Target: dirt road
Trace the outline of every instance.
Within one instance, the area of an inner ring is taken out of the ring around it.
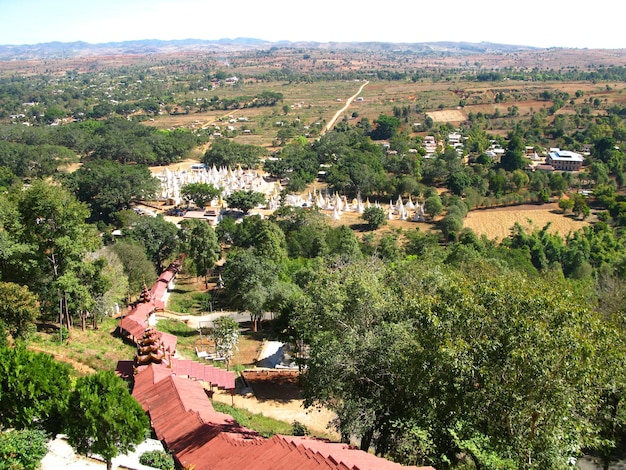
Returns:
[[[333,127],[340,115],[346,111],[354,99],[356,99],[362,91],[369,83],[369,81],[365,81],[361,86],[357,92],[347,100],[343,108],[336,112],[332,119],[329,121],[321,133],[322,135]]]

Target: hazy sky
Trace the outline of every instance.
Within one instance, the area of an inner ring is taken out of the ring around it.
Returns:
[[[32,44],[55,41],[68,42],[80,40],[92,43],[141,39],[212,39],[246,37],[276,41],[280,40],[421,42],[444,41],[492,42],[543,47],[606,48],[626,48],[626,35],[622,33],[623,13],[619,2],[600,0],[578,4],[561,0],[528,0],[520,1],[484,0],[413,0],[393,1],[311,0],[306,2],[294,0],[58,0],[0,0],[0,44]]]

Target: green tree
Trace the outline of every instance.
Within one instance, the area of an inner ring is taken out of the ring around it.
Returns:
[[[374,357],[378,355],[387,359],[391,356],[396,357],[397,350],[392,351],[383,346],[383,319],[391,307],[390,303],[391,297],[385,296],[379,263],[352,263],[339,270],[318,272],[316,280],[307,286],[307,296],[300,298],[296,305],[293,325],[298,337],[310,345],[311,353],[303,380],[306,406],[321,404],[329,407],[338,415],[338,426],[344,443],[353,435],[361,439],[361,449],[368,449],[385,413],[384,386],[379,386],[388,372]],[[392,348],[395,342],[386,345]]]
[[[329,229],[326,236],[326,242],[330,253],[337,256],[341,257],[341,259],[356,260],[360,259],[362,254],[360,249],[359,240],[354,231],[350,229],[347,225],[341,225],[338,227]]]
[[[265,196],[261,193],[254,191],[238,190],[225,197],[225,199],[229,207],[242,210],[246,214],[252,209],[258,206],[266,203]]]
[[[489,137],[486,133],[484,129],[474,124],[467,134],[467,143],[466,145],[468,152],[476,154],[483,154],[490,146]]]
[[[112,469],[112,459],[121,453],[127,453],[146,438],[150,430],[148,417],[137,401],[130,395],[127,385],[111,370],[79,378],[70,397],[66,421],[68,441],[80,454],[100,454],[107,462],[107,469]]]
[[[610,183],[609,170],[605,164],[600,161],[596,161],[591,164],[590,172],[591,178],[595,181],[597,185],[605,185]]]
[[[285,240],[289,256],[295,258],[301,257],[308,258],[313,258],[327,254],[329,248],[328,231],[329,227],[326,223],[322,214],[316,206],[309,209],[290,206],[283,206],[276,210],[269,219],[276,222],[285,235]]]
[[[36,295],[29,291],[28,287],[9,282],[0,282],[0,335],[3,326],[14,339],[23,339],[30,332],[34,329],[35,322],[40,313],[39,303]]]
[[[64,178],[65,183],[74,193],[79,200],[88,204],[91,208],[91,220],[96,221],[100,220],[109,223],[113,220],[113,214],[121,210],[130,208],[131,203],[141,200],[152,198],[156,193],[159,183],[157,179],[152,176],[148,167],[141,165],[126,165],[114,161],[96,160],[85,163],[80,169]]]
[[[517,135],[513,135],[508,143],[506,153],[501,157],[500,167],[507,171],[514,171],[518,169],[521,169],[528,163],[524,157],[524,146],[521,138]]]
[[[386,217],[385,210],[380,207],[372,206],[365,209],[361,217],[369,226],[371,230],[375,230],[386,223]]]
[[[497,170],[499,171],[493,171],[493,170],[489,172],[489,191],[494,195],[498,197],[502,196],[506,190],[508,181],[506,176],[506,172],[502,169]]]
[[[246,144],[240,144],[228,139],[215,139],[211,146],[206,152],[203,158],[203,163],[209,166],[215,165],[217,167],[229,167],[233,168],[239,165],[246,168],[256,168],[260,162],[260,157],[268,153],[264,147]]]
[[[48,307],[48,313],[52,313],[53,306],[59,306],[59,318],[67,317],[65,321],[69,329],[68,305],[66,293],[61,288],[59,281],[63,275],[70,275],[80,268],[86,254],[94,251],[102,244],[94,226],[86,223],[89,216],[89,211],[86,205],[79,201],[64,188],[50,183],[37,180],[29,188],[17,196],[20,223],[22,228],[21,240],[33,247],[35,254],[29,263],[34,269],[28,272],[30,278],[28,283],[37,294],[42,304]]]
[[[587,204],[586,197],[576,192],[573,196],[573,206],[572,211],[576,216],[580,216],[584,219],[590,215],[590,209]]]
[[[163,451],[156,450],[144,452],[140,457],[139,462],[143,465],[162,470],[171,470],[175,468],[174,460],[171,455]]]
[[[320,272],[296,307],[293,326],[311,348],[304,380],[306,405],[326,405],[337,413],[339,430],[344,438],[358,436],[364,449],[374,444],[378,453],[386,454],[409,437],[415,449],[423,449],[425,462],[439,466],[454,463],[461,453],[468,455],[476,468],[565,468],[570,457],[587,442],[592,442],[598,429],[591,422],[599,405],[600,393],[613,369],[603,366],[607,351],[614,348],[601,318],[588,308],[583,295],[573,292],[564,281],[552,276],[540,291],[522,275],[502,270],[479,258],[466,268],[453,270],[419,259],[408,259],[389,268],[368,263],[367,268],[355,264]],[[476,284],[473,272],[482,272],[481,282]],[[496,461],[503,463],[498,467],[489,466]]]
[[[178,235],[178,230],[175,224],[167,221],[160,214],[156,217],[142,217],[130,228],[123,232],[143,246],[148,257],[153,263],[158,272],[162,271],[165,263],[168,258],[174,254],[178,247],[179,242]]]
[[[110,248],[116,254],[122,264],[124,272],[128,279],[128,290],[127,295],[135,294],[139,294],[144,284],[151,285],[157,278],[157,274],[155,266],[148,258],[143,246],[137,241],[130,239],[116,241]]]
[[[216,353],[226,358],[226,365],[228,370],[231,359],[235,352],[239,338],[239,324],[233,319],[225,315],[214,320],[211,335],[215,345]]]
[[[563,198],[559,200],[558,205],[561,210],[565,213],[572,209],[574,206],[574,202],[571,198],[567,197],[569,198]]]
[[[103,279],[96,284],[94,291],[94,298],[95,304],[92,312],[92,325],[94,329],[98,329],[98,324],[106,315],[110,315],[114,312],[116,308],[124,304],[128,297],[129,291],[130,293],[128,276],[125,271],[124,265],[114,250],[112,244],[102,248],[90,256],[95,260],[102,260],[102,266],[97,274]],[[151,285],[156,276],[150,277],[150,268],[145,271],[141,271],[144,281]],[[142,250],[143,259],[148,266],[153,269]],[[104,288],[104,292],[99,292],[98,287]],[[141,286],[137,286],[137,289],[133,292],[138,292]],[[136,266],[137,270],[142,267]],[[129,263],[133,261],[128,260]]]
[[[393,116],[388,116],[381,113],[378,118],[373,121],[375,125],[374,129],[371,133],[372,140],[385,140],[390,139],[396,135],[401,124],[401,121],[397,118]]]
[[[18,183],[20,180],[11,170],[11,169],[6,166],[0,166],[0,190],[5,191],[11,186]]]
[[[70,381],[69,372],[69,366],[55,361],[51,355],[29,351],[23,346],[12,347],[0,347],[0,423],[5,427],[19,429],[37,427],[53,433],[60,432],[64,408],[67,402]]]
[[[567,179],[560,173],[555,172],[550,175],[549,180],[549,186],[552,192],[560,195],[567,189],[568,183]]]
[[[447,213],[440,222],[439,225],[445,237],[449,240],[456,237],[463,226],[463,221],[460,215],[453,213]]]
[[[424,209],[425,213],[429,215],[430,218],[433,218],[443,212],[443,204],[439,195],[435,194],[427,198],[424,202]]]
[[[289,164],[285,159],[282,158],[266,159],[263,164],[263,170],[273,177],[278,179],[282,179],[286,177],[292,170]]]
[[[465,192],[466,188],[472,187],[472,181],[470,177],[466,172],[461,170],[462,171],[456,171],[451,173],[448,178],[447,185],[452,193],[459,196],[463,196]]]
[[[219,243],[214,229],[206,221],[194,219],[181,221],[179,236],[181,243],[181,251],[185,252],[189,257],[193,264],[193,271],[196,276],[202,275],[206,277],[209,271],[215,264],[221,256],[221,247]]]
[[[300,192],[305,188],[296,189],[295,186],[313,182],[317,176],[319,168],[319,164],[317,156],[305,137],[296,137],[292,141],[282,148],[278,155],[278,160],[266,160],[263,167],[274,176],[280,178],[289,177],[288,189],[296,192]]]
[[[521,170],[518,169],[513,172],[512,178],[513,182],[518,190],[522,189],[523,188],[527,185],[528,185],[530,179],[529,179],[528,175],[525,171]]]
[[[198,208],[203,209],[210,202],[221,194],[221,190],[213,185],[206,183],[191,183],[184,185],[181,189],[181,195],[186,202],[193,201]]]
[[[275,263],[269,259],[255,254],[251,248],[246,250],[237,250],[229,255],[224,268],[223,278],[225,286],[225,293],[232,307],[244,311],[250,312],[254,331],[257,331],[259,322],[267,310],[271,300],[272,292],[279,280],[279,270]]]
[[[355,142],[351,142],[349,147],[338,149],[336,154],[337,162],[329,168],[326,178],[331,190],[354,197],[360,194],[364,198],[379,192],[384,188],[387,177],[382,161],[382,153],[381,148],[374,145],[367,137],[352,133]]]
[[[23,231],[24,228],[20,221],[17,198],[13,197],[13,193],[0,194],[0,279],[3,280],[17,282],[21,284],[26,284],[30,278],[29,267],[31,259],[35,257],[35,253],[36,247],[30,243],[25,239]]]

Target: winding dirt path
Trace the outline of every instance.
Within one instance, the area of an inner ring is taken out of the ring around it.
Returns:
[[[330,130],[334,125],[341,114],[346,111],[354,99],[356,99],[362,91],[369,83],[369,81],[365,81],[361,86],[357,92],[347,100],[343,108],[336,112],[332,119],[330,120],[324,128],[321,133],[322,135],[326,132]]]

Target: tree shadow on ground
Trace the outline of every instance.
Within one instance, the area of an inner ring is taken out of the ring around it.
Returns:
[[[256,398],[261,401],[275,401],[283,403],[302,399],[302,389],[300,385],[300,378],[298,373],[291,372],[269,371],[252,371],[242,373],[245,380],[252,390]]]
[[[349,227],[354,231],[363,232],[368,232],[372,231],[372,230],[371,226],[367,223],[359,223],[355,224],[351,224]]]

